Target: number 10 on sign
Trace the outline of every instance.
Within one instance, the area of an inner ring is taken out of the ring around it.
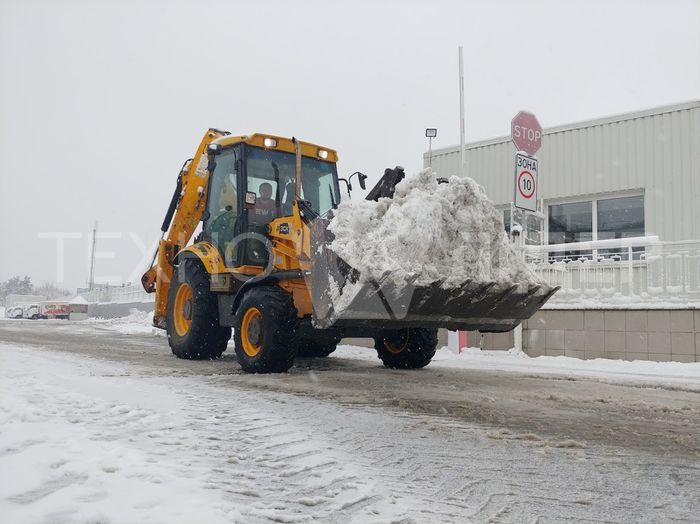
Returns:
[[[538,179],[538,160],[534,158],[521,153],[517,153],[515,158],[514,197],[514,204],[517,208],[533,211],[537,211]]]

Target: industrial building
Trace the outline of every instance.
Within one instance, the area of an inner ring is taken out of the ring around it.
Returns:
[[[700,100],[544,129],[542,147],[537,156],[540,162],[539,195],[543,202],[543,243],[551,244],[654,235],[665,241],[700,239]],[[510,203],[513,199],[514,146],[508,136],[468,144],[466,148],[467,174],[481,184],[495,204],[504,210],[504,218],[507,224]],[[456,146],[432,151],[432,166],[442,177],[459,173],[460,148]],[[423,157],[426,167],[430,160],[427,152]]]
[[[547,281],[562,287],[542,312],[523,324],[523,348],[531,355],[567,355],[581,358],[650,359],[655,360],[700,361],[700,159],[700,100],[543,129],[542,146],[539,152],[539,212],[523,219],[529,245],[541,244],[544,248],[527,248],[526,253],[540,253],[532,267]],[[509,231],[511,207],[514,195],[514,158],[516,151],[509,136],[467,144],[465,154],[467,174],[481,184],[496,206],[503,211],[505,228]],[[442,176],[460,173],[460,147],[438,149],[424,155],[424,162]],[[482,337],[481,346],[496,349],[513,347],[513,334],[499,334]],[[468,345],[477,345],[471,333]],[[556,251],[548,247],[558,243]],[[560,244],[572,244],[568,250]]]

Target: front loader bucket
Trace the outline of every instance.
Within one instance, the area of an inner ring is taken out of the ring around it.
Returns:
[[[372,329],[397,329],[405,327],[447,328],[453,330],[478,330],[484,332],[502,332],[512,330],[523,320],[530,318],[558,290],[543,284],[536,285],[488,282],[466,282],[456,287],[446,287],[444,281],[423,285],[403,281],[396,283],[389,272],[376,279],[366,279],[328,247],[331,235],[327,230],[326,220],[316,220],[312,226],[312,246],[311,283],[314,325],[319,328],[340,327],[366,327]]]

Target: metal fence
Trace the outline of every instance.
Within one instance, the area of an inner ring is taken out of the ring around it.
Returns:
[[[692,303],[700,306],[700,241],[661,242],[657,237],[640,237],[634,238],[540,246],[527,246],[523,254],[535,272],[549,284],[562,287],[551,299],[551,304],[574,303],[585,305],[590,302],[601,304],[658,305],[665,303],[685,304]]]
[[[146,293],[141,285],[123,285],[121,286],[101,286],[92,290],[79,294],[90,303],[118,303],[141,302],[153,302],[155,295]]]

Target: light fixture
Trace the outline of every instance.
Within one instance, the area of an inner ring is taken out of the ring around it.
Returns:
[[[268,148],[272,148],[277,146],[277,140],[273,138],[267,137],[266,137],[263,142],[264,146]]]
[[[429,138],[435,138],[437,135],[437,129],[435,128],[426,128],[425,132],[425,136]]]
[[[329,154],[330,153],[326,150],[320,149],[318,151],[318,157],[324,160],[325,160],[328,158]]]

